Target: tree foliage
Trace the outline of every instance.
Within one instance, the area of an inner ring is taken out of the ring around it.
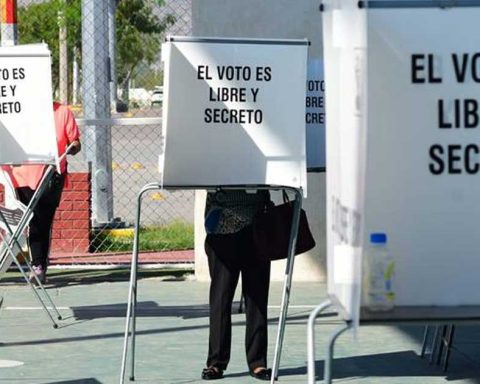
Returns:
[[[158,58],[160,50],[162,33],[176,20],[171,14],[161,18],[158,14],[159,7],[164,5],[164,0],[120,0],[117,4],[116,20],[117,52],[117,70],[118,80],[124,89],[128,90],[128,84],[141,62],[148,65]],[[19,7],[18,12],[18,31],[21,44],[46,42],[52,53],[52,67],[53,83],[56,90],[58,86],[59,44],[59,28],[62,22],[66,24],[68,32],[67,42],[70,61],[73,57],[74,46],[81,53],[81,0],[47,0],[39,3],[33,3]]]
[[[73,57],[73,48],[77,47],[80,52],[81,46],[81,5],[80,0],[69,0],[67,5],[65,0],[51,0],[41,3],[32,3],[19,8],[18,11],[18,26],[19,40],[20,44],[38,43],[43,42],[47,43],[52,53],[52,73],[54,89],[58,88],[59,58],[59,28],[64,22],[68,29],[67,43],[70,61]]]
[[[160,50],[161,40],[161,35],[175,20],[172,15],[168,15],[162,19],[153,12],[154,7],[164,5],[164,0],[121,0],[118,5],[117,12],[117,34],[118,50],[117,71],[119,83],[121,83],[124,90],[128,90],[128,85],[140,63],[151,64],[158,56]]]

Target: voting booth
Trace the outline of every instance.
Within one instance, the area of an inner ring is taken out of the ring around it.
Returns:
[[[278,40],[184,37],[173,36],[161,47],[164,64],[163,134],[165,139],[164,149],[159,157],[160,182],[148,184],[139,192],[126,325],[120,382],[124,382],[129,335],[132,334],[130,378],[134,376],[136,278],[141,199],[145,192],[156,189],[237,189],[252,190],[259,189],[291,191],[295,196],[294,208],[285,281],[273,369],[275,378],[277,374],[293,269],[293,255],[302,197],[306,195],[307,187],[306,177],[305,108],[308,40]]]
[[[59,161],[53,112],[51,73],[51,59],[50,52],[46,44],[34,44],[4,47],[0,47],[0,166],[35,164],[45,164],[47,168],[42,179],[29,204],[25,206],[16,199],[8,167],[1,167],[0,181],[5,187],[5,204],[0,207],[0,273],[6,272],[11,263],[15,263],[56,329],[57,325],[41,297],[30,281],[16,257],[23,247],[25,242],[24,233],[33,215],[33,211],[55,171],[58,167]],[[36,277],[37,283],[58,319],[62,318],[40,281]],[[32,273],[32,267],[26,259],[25,263]]]
[[[36,44],[5,47],[0,48],[0,164],[24,164],[28,163],[47,164],[55,164],[58,157],[52,105],[51,61],[50,52],[46,44]]]
[[[163,128],[165,139],[165,151],[160,157],[160,171],[165,185],[280,185],[301,188],[306,194],[306,175],[304,107],[306,68],[306,42],[257,40],[253,41],[233,39],[202,40],[173,37],[162,49],[165,65]]]
[[[364,321],[389,321],[480,320],[480,293],[476,288],[480,263],[479,251],[480,191],[480,114],[480,57],[478,27],[480,2],[396,1],[338,1],[326,0],[322,2],[324,35],[327,123],[327,229],[328,291],[331,301],[347,321],[355,326]],[[362,282],[366,270],[362,266],[371,233],[384,232],[388,238],[387,246],[395,261],[394,289],[396,306],[393,311],[375,314],[363,309]]]
[[[324,69],[324,60],[317,58],[313,59],[309,57],[307,72],[307,92],[305,100],[306,111],[305,113],[306,135],[306,150],[307,172],[325,172],[326,154],[325,121],[326,121],[325,106],[325,92]]]

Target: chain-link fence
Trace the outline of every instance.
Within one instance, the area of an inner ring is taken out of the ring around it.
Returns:
[[[76,116],[81,129],[83,150],[76,157],[69,157],[69,173],[86,173],[90,174],[89,218],[88,235],[69,231],[74,238],[71,242],[64,241],[71,249],[59,247],[58,251],[67,257],[63,261],[76,263],[87,260],[92,263],[111,263],[116,261],[115,254],[131,252],[137,195],[142,186],[159,178],[158,159],[162,145],[161,123],[163,92],[163,73],[161,63],[161,45],[167,34],[189,35],[191,30],[191,0],[18,0],[17,5],[18,44],[46,42],[52,53],[52,75],[54,98],[70,105]],[[194,196],[192,191],[154,191],[144,198],[142,212],[141,250],[154,252],[193,249]],[[62,229],[54,227],[53,245],[57,235],[63,238]],[[75,241],[75,237],[88,236],[88,246],[83,242]],[[69,225],[73,231],[77,226],[74,220]]]

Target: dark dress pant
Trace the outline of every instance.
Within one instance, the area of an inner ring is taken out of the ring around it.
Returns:
[[[56,209],[59,205],[64,183],[64,175],[54,174],[47,187],[44,191],[34,210],[34,214],[29,225],[28,241],[32,259],[32,265],[41,266],[46,270],[48,263],[48,259],[51,237],[51,231]],[[28,205],[35,191],[28,187],[21,187],[16,189],[17,195],[19,199],[23,204]]]
[[[207,366],[215,366],[225,371],[230,359],[232,328],[231,316],[233,297],[241,273],[242,279],[242,289],[245,300],[246,326],[245,342],[246,356],[249,369],[267,366],[267,350],[268,344],[267,321],[267,313],[270,273],[270,262],[258,261],[254,256],[251,227],[250,226],[234,234],[218,235],[208,234],[205,243],[211,280],[210,293],[210,323],[209,346]]]

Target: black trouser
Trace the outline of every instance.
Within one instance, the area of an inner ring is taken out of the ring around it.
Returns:
[[[64,183],[64,176],[55,173],[43,193],[34,210],[34,214],[29,226],[28,241],[32,259],[32,265],[41,266],[46,269],[48,265],[48,259],[51,236],[51,230],[56,209],[59,204]],[[28,205],[35,191],[28,187],[21,187],[16,189],[17,194],[19,199],[23,204]]]
[[[260,367],[266,367],[268,341],[267,324],[267,312],[270,271],[270,262],[259,261],[255,260],[252,245],[252,239],[251,226],[237,233],[225,235],[207,235],[205,243],[205,249],[208,256],[208,261],[211,280],[210,293],[210,323],[209,348],[207,366],[214,366],[224,370],[230,361],[231,337],[231,317],[232,303],[240,272],[242,276],[242,289],[245,300],[246,326],[245,344],[247,361],[250,370]]]

